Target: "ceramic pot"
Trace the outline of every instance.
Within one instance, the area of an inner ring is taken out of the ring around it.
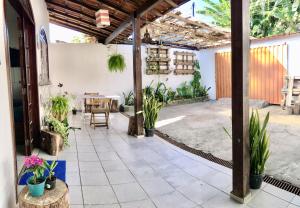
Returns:
[[[148,137],[153,137],[154,135],[154,128],[150,129],[146,129],[145,127],[145,136]]]
[[[28,184],[29,194],[30,192],[31,196],[36,197],[42,196],[44,193],[45,187],[45,183],[46,179],[45,178],[41,178],[37,180],[38,183],[37,184],[33,184],[32,181],[33,181],[33,177],[32,177],[27,180],[27,186]]]
[[[48,177],[45,184],[45,189],[50,190],[54,189],[56,185],[56,177],[54,176],[53,175],[51,179]]]
[[[250,174],[250,188],[253,189],[259,189],[261,187],[263,180],[263,176],[262,174],[256,175],[258,174]]]

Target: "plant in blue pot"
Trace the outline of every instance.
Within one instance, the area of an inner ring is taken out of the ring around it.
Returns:
[[[45,187],[45,183],[46,179],[44,176],[44,172],[46,168],[45,161],[41,158],[35,155],[31,155],[33,156],[25,157],[25,159],[24,163],[26,170],[25,168],[24,174],[27,173],[32,173],[33,175],[32,177],[28,178],[27,183],[29,191],[29,193],[34,197],[38,197],[43,195],[44,193]]]

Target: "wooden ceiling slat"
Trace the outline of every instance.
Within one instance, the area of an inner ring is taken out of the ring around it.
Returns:
[[[77,15],[84,15],[85,18],[90,18],[94,20],[95,20],[95,14],[96,10],[89,10],[88,8],[82,7],[81,9],[77,9],[73,8],[71,8],[69,3],[67,4],[66,5],[55,2],[52,0],[46,0],[48,8],[50,8],[58,10],[64,10],[69,13],[73,13]],[[119,25],[123,20],[124,19],[116,18],[111,16],[110,19],[114,26]],[[79,8],[80,6],[78,3],[77,6]],[[71,2],[70,0],[67,2]],[[75,2],[74,4],[76,4]]]
[[[56,16],[53,16],[51,13],[50,17],[53,19],[54,19],[67,22],[71,23],[75,25],[77,24],[81,27],[92,31],[99,35],[102,34],[104,35],[111,34],[107,31],[100,31],[94,28],[89,26],[89,25],[82,23],[82,22],[80,23],[77,21],[73,19],[70,19],[66,17],[65,18]]]
[[[113,42],[128,41],[128,37],[132,34],[131,21],[132,14],[135,12],[141,17],[141,28],[148,23],[152,22],[174,8],[188,1],[189,0],[45,0],[51,17],[51,21],[59,22],[61,26],[64,22],[68,27],[75,27],[77,25],[77,30],[86,31],[90,33],[92,32],[94,36],[101,35],[103,41],[105,36],[105,43]],[[111,24],[109,27],[98,29],[95,24],[95,12],[99,9],[109,9]]]
[[[78,0],[68,0],[68,2],[70,2],[76,5],[80,6],[86,10],[91,12],[94,13],[100,9],[102,7],[100,7],[93,5],[93,6],[84,1]],[[125,19],[123,19],[119,17],[114,15],[110,15],[110,18],[119,22],[119,23],[123,21]],[[127,16],[129,15],[125,14],[123,14]],[[105,6],[104,8],[106,8]]]
[[[72,29],[76,31],[80,32],[93,36],[98,37],[96,38],[100,37],[104,38],[105,36],[106,35],[99,34],[93,31],[80,26],[75,24],[54,18],[50,17],[50,21],[54,24],[56,24],[60,26],[66,27],[67,28]]]
[[[103,31],[107,31],[110,34],[111,33],[113,29],[106,28],[102,28],[100,29],[96,27],[95,22],[96,21],[87,21],[82,18],[80,18],[73,16],[57,11],[50,9],[49,12],[50,15],[53,16],[58,16],[67,18],[71,20],[77,21],[79,25],[81,22],[86,24],[90,26],[92,28],[99,31],[99,32]]]

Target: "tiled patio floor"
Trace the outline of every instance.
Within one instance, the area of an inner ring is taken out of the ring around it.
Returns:
[[[252,193],[253,198],[249,204],[245,205],[238,204],[228,198],[231,190],[231,170],[223,167],[177,148],[156,137],[150,138],[134,138],[126,135],[128,119],[120,114],[112,114],[111,129],[99,128],[94,129],[83,123],[79,115],[72,118],[72,126],[82,127],[82,131],[76,131],[76,136],[71,132],[70,141],[71,146],[59,155],[58,159],[67,160],[67,182],[69,186],[72,208],[150,208],[154,207],[163,208],[231,208],[239,207],[264,208],[287,207],[291,208],[300,207],[300,197],[294,195],[270,185],[264,184],[264,189]],[[46,159],[56,159],[41,152],[39,154]]]

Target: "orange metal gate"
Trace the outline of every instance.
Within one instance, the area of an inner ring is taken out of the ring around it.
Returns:
[[[256,99],[265,100],[272,104],[281,104],[281,90],[284,84],[284,77],[287,71],[287,46],[285,43],[284,45],[270,46],[266,47],[252,48],[250,51],[250,63],[249,86],[249,97],[252,99]],[[216,93],[217,99],[225,97],[231,97],[231,52],[221,52],[215,54],[216,80]]]

